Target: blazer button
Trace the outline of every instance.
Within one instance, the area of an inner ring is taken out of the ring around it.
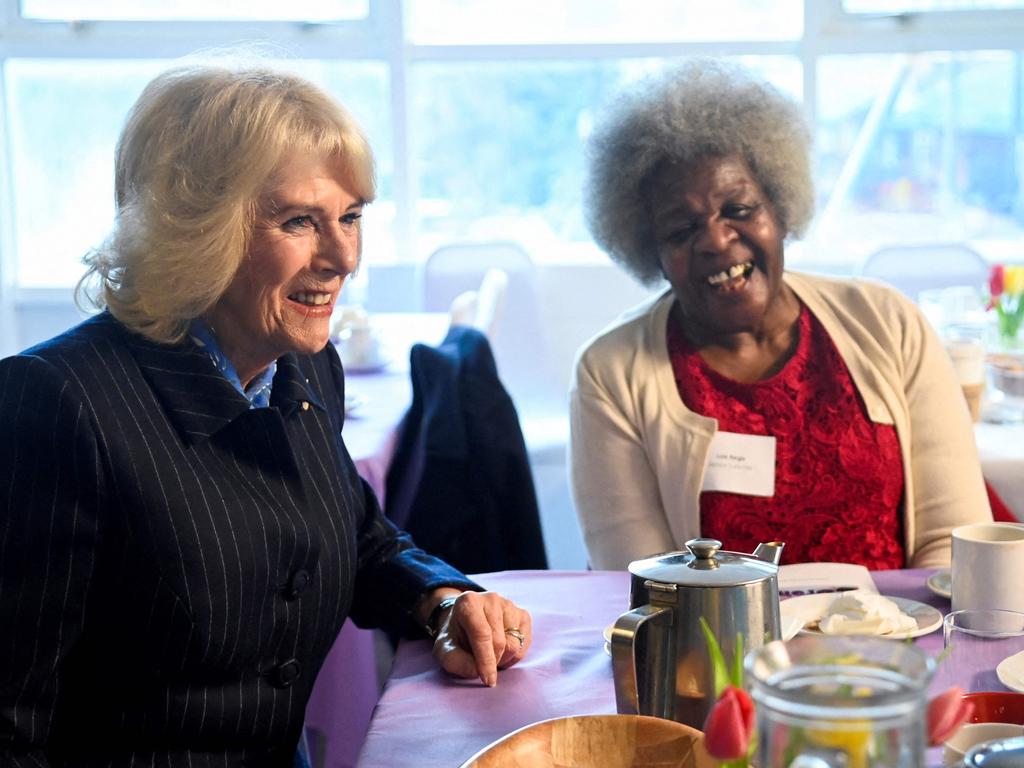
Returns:
[[[299,661],[293,658],[280,664],[270,671],[268,676],[270,684],[277,688],[286,688],[290,686],[297,680],[301,673],[301,665]]]
[[[284,593],[285,600],[291,601],[297,599],[306,588],[311,580],[310,574],[305,569],[298,569],[292,576],[285,588]]]

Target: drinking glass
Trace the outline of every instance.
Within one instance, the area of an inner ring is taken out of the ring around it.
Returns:
[[[917,302],[922,312],[943,338],[953,337],[974,336],[980,339],[990,321],[985,312],[986,304],[979,289],[972,286],[955,286],[946,288],[930,289],[919,292]]]
[[[937,688],[945,689],[957,684],[967,692],[1009,690],[999,681],[996,671],[997,665],[1006,658],[1024,649],[1024,612],[994,609],[969,609],[951,612],[944,617],[943,630],[945,650],[936,675]]]
[[[925,764],[926,746],[925,718],[928,686],[934,670],[934,661],[914,645],[873,637],[802,635],[788,641],[774,641],[746,655],[745,666],[757,712],[758,764],[762,768],[787,768],[798,765],[892,768],[916,768]]]

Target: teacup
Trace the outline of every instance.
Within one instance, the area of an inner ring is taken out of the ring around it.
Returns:
[[[343,364],[354,367],[367,367],[381,364],[380,342],[373,328],[368,324],[350,325],[342,331],[339,344],[339,351]]]

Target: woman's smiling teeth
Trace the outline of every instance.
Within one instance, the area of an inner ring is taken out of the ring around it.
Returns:
[[[332,297],[332,293],[306,292],[301,292],[290,295],[288,298],[299,303],[311,306],[318,306],[326,304],[330,302]]]
[[[709,285],[716,288],[721,287],[741,277],[746,278],[752,271],[754,266],[752,261],[748,261],[741,263],[735,264],[726,269],[708,276],[706,279]]]

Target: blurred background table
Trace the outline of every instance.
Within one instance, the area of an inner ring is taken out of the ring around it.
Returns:
[[[358,763],[361,768],[388,768],[409,764],[457,766],[484,747],[513,730],[544,719],[569,715],[614,713],[616,709],[610,657],[605,651],[602,630],[628,608],[629,577],[626,572],[588,571],[516,571],[474,576],[486,588],[497,590],[532,611],[534,642],[526,659],[518,665],[500,673],[497,687],[487,688],[474,681],[460,681],[443,674],[432,657],[428,640],[401,643],[389,679],[376,709]],[[897,570],[871,573],[880,592],[926,602],[944,613],[949,611],[949,600],[935,595],[925,585],[931,570]],[[933,657],[942,650],[942,630],[917,639],[916,643]]]
[[[1024,521],[1024,424],[992,424],[983,422],[975,425],[975,435],[984,476],[1017,520]]]

